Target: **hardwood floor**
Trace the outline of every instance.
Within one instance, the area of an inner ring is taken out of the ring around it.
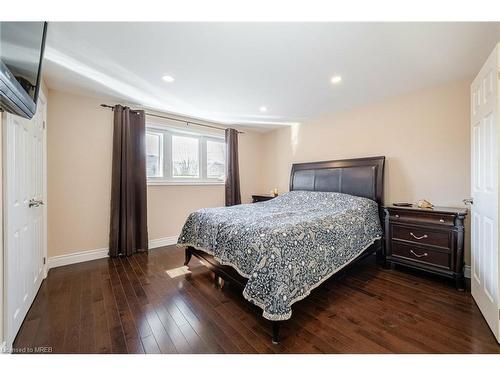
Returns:
[[[388,270],[378,267],[371,257],[351,269],[340,278],[327,280],[304,300],[294,304],[292,318],[282,325],[282,341],[278,346],[271,343],[271,323],[260,316],[262,311],[245,300],[240,291],[227,283],[221,288],[217,287],[212,273],[194,258],[190,262],[191,274],[170,278],[165,271],[181,266],[184,259],[183,250],[172,246],[122,259],[105,259],[52,269],[43,284],[16,338],[14,347],[21,352],[25,348],[48,347],[55,353],[500,353],[500,349],[469,293],[458,292],[445,280],[400,270]]]

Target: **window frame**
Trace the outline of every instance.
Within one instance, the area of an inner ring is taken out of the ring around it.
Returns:
[[[163,163],[163,177],[151,177],[147,176],[147,185],[224,185],[225,181],[225,174],[222,179],[212,178],[208,178],[207,173],[207,141],[225,143],[223,135],[209,133],[201,131],[180,129],[176,127],[153,123],[146,123],[146,133],[151,132],[151,133],[162,134],[163,141],[161,146]],[[190,137],[198,139],[198,149],[199,177],[197,178],[173,177],[172,139],[172,136]]]

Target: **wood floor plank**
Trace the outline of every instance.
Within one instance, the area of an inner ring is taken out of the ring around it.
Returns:
[[[93,270],[91,279],[92,307],[92,312],[94,317],[95,345],[95,353],[111,353],[112,349],[108,323],[106,316],[106,313],[101,283],[101,269],[97,268],[96,270]]]
[[[80,340],[80,332],[81,300],[82,281],[83,275],[82,273],[77,273],[70,281],[71,287],[69,305],[65,307],[68,311],[68,316],[66,320],[66,327],[64,339],[64,350],[68,353],[78,353]]]
[[[109,331],[112,353],[125,353],[129,352],[125,339],[120,316],[116,302],[108,270],[107,269],[102,271],[102,284],[103,300],[106,313],[107,323]],[[109,264],[111,267],[112,263],[110,260]]]
[[[294,304],[292,318],[282,323],[281,344],[273,345],[270,339],[271,323],[262,317],[262,310],[244,299],[240,290],[227,282],[222,288],[215,285],[213,274],[195,258],[190,263],[190,273],[172,279],[165,271],[182,266],[184,258],[182,249],[171,246],[124,258],[104,259],[52,269],[42,285],[13,345],[20,351],[38,347],[50,347],[54,353],[500,353],[500,349],[469,293],[456,291],[446,280],[399,268],[388,270],[378,267],[371,258],[320,285],[305,299]]]
[[[147,275],[143,271],[139,262],[139,257],[132,257],[130,260],[130,265],[137,278],[141,284],[159,320],[175,348],[175,352],[185,354],[191,352],[189,344],[168,311],[163,305],[159,292],[155,287],[156,285],[152,283]]]
[[[23,330],[20,331],[16,338],[16,346],[21,354],[25,352],[28,348],[34,348],[33,342],[40,323],[41,318],[33,318],[35,319],[26,320],[23,324]]]
[[[152,334],[149,336],[141,338],[142,343],[144,347],[146,355],[147,354],[160,354],[161,352],[159,347],[153,335]]]
[[[78,353],[96,353],[95,340],[96,333],[92,297],[92,292],[91,288],[92,282],[91,277],[93,272],[87,271],[83,274],[80,301],[80,319],[79,330],[80,328],[79,337],[80,336]]]
[[[201,302],[195,301],[194,299],[190,300],[187,294],[183,293],[183,298],[176,299],[176,303],[187,319],[202,338],[213,347],[219,348],[226,353],[237,353],[242,352],[242,346],[246,349],[244,352],[253,352],[253,349],[249,348],[247,344],[242,343],[241,336],[234,330],[233,334],[224,332],[224,330],[220,327],[226,325],[224,318],[215,320],[215,315],[218,315],[214,309],[206,309]],[[186,303],[187,300],[191,302]],[[204,324],[199,323],[204,322]]]
[[[146,308],[146,318],[158,345],[160,350],[164,354],[168,354],[177,353],[175,346],[172,341],[167,331],[166,331],[153,306],[149,305]]]
[[[175,347],[177,352],[181,354],[187,354],[192,352],[190,345],[173,319],[163,305],[159,302],[155,302],[155,309],[162,324],[172,341]]]
[[[206,342],[198,333],[188,321],[179,309],[174,300],[176,294],[174,285],[170,281],[163,272],[164,267],[161,267],[148,257],[143,254],[136,259],[139,268],[136,268],[136,273],[140,273],[142,277],[146,276],[149,281],[149,286],[152,288],[147,288],[147,293],[153,295],[153,300],[159,301],[160,306],[157,307],[161,312],[164,311],[163,318],[169,322],[167,331],[172,331],[172,336],[169,335],[172,341],[172,337],[177,338],[177,344],[185,348],[182,338],[183,337],[193,353],[215,353],[220,352],[215,348],[210,349]],[[178,331],[177,333],[173,325],[177,327]],[[180,331],[181,336],[177,335]]]
[[[70,302],[70,297],[71,285],[68,279],[62,277],[51,279],[47,278],[42,286],[46,285],[46,293],[43,294],[48,301],[46,310],[40,322],[39,328],[36,335],[34,345],[36,347],[42,347],[46,346],[51,347],[55,353],[62,352],[67,352],[64,346],[64,341],[66,329],[66,321],[72,318],[68,316],[67,308]]]

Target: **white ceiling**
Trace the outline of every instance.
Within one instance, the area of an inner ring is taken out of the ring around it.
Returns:
[[[473,77],[500,38],[500,23],[110,23],[49,23],[44,74],[49,87],[108,99],[110,103],[120,101],[155,109],[223,123],[251,125],[263,130],[298,122],[302,123],[314,117],[357,106],[398,94],[454,80]],[[342,75],[342,83],[333,86],[329,79],[334,75]],[[174,83],[166,83],[161,78],[165,73],[175,78]],[[266,114],[259,111],[261,106],[267,106]]]

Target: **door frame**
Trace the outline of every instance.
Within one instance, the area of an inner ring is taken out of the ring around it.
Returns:
[[[48,195],[47,188],[47,124],[47,117],[48,105],[47,98],[43,90],[40,88],[39,95],[39,99],[43,104],[45,106],[43,116],[43,125],[44,129],[43,136],[43,179],[43,218],[44,222],[43,229],[43,244],[44,266],[43,275],[44,273],[44,280],[47,276],[48,272],[48,217],[47,209],[48,205],[47,197]]]
[[[11,349],[15,337],[11,337],[11,332],[9,332],[8,317],[8,299],[9,285],[7,268],[8,264],[7,251],[7,241],[8,231],[7,231],[9,219],[9,213],[5,206],[7,190],[7,183],[13,176],[7,175],[6,156],[7,149],[5,144],[7,123],[10,121],[9,117],[15,115],[3,112],[2,115],[3,116],[1,133],[2,151],[1,173],[2,175],[2,206],[2,228],[3,234],[2,238],[3,262],[3,296],[1,296],[3,300],[3,321],[0,322],[3,326],[3,344],[6,349]],[[42,89],[39,92],[39,103],[45,106],[42,120],[44,125],[43,140],[43,197],[44,203],[43,210],[43,218],[44,222],[43,229],[43,254],[44,258],[43,275],[44,280],[47,276],[48,271],[47,226],[47,112],[48,108],[47,97]]]

